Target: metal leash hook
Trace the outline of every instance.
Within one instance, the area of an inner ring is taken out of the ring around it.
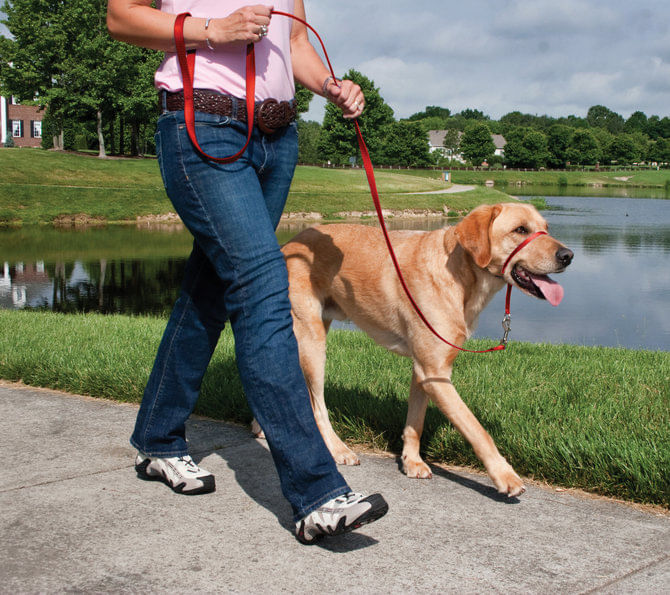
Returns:
[[[506,313],[503,318],[502,323],[502,327],[504,331],[504,334],[501,340],[500,344],[504,347],[508,344],[508,336],[511,330],[511,314]]]

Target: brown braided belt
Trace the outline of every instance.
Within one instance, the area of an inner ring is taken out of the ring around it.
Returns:
[[[194,89],[194,110],[226,117],[234,117],[237,121],[247,122],[247,111],[244,99],[238,99],[234,102],[231,96],[204,89]],[[270,98],[255,104],[254,119],[261,131],[267,134],[272,134],[281,128],[296,120],[297,112],[294,101],[283,101],[279,102],[275,99]],[[161,111],[164,107],[171,111],[179,111],[184,109],[184,99],[183,92],[174,93],[161,91],[159,98],[159,104]],[[234,103],[236,103],[236,114],[235,109]]]

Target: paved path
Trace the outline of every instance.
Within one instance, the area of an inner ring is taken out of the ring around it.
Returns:
[[[137,407],[44,390],[0,385],[0,441],[4,470],[0,477],[1,540],[0,593],[106,592],[363,593],[668,593],[670,582],[670,518],[613,502],[588,498],[531,486],[522,499],[509,501],[499,498],[484,475],[434,468],[434,480],[418,481],[403,477],[394,457],[362,456],[362,466],[342,469],[346,478],[356,491],[381,491],[390,503],[390,513],[378,522],[316,546],[302,546],[291,536],[291,510],[282,498],[269,453],[244,427],[194,418],[188,428],[193,456],[217,477],[216,493],[191,497],[177,495],[162,484],[137,480],[132,466],[134,453],[127,441]]]
[[[464,192],[470,191],[475,189],[475,186],[471,185],[452,184],[449,188],[439,190],[418,192],[411,192],[407,194],[414,194],[418,195],[427,194],[448,194]]]

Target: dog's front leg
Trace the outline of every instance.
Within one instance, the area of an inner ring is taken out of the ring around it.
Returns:
[[[511,466],[499,452],[492,439],[463,401],[448,377],[437,377],[423,376],[420,383],[422,387],[452,424],[472,446],[477,457],[481,460],[498,491],[511,497],[521,495],[525,490],[522,481]]]

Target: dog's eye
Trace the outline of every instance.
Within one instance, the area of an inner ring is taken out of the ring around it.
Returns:
[[[528,230],[523,226],[520,226],[515,229],[515,233],[524,234],[524,235],[528,233]]]

